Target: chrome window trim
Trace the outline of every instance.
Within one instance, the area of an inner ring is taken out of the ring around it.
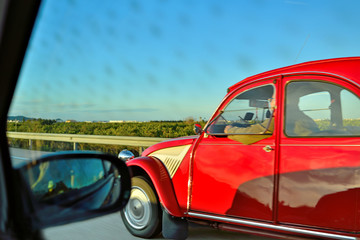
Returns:
[[[283,226],[269,224],[265,223],[246,220],[239,219],[228,217],[212,216],[214,215],[202,214],[193,212],[189,212],[188,215],[192,217],[197,217],[214,220],[226,222],[230,223],[234,223],[241,224],[246,226],[263,228],[273,230],[287,231],[286,232],[302,234],[309,235],[316,237],[326,238],[348,240],[354,240],[358,239],[356,237],[346,236],[338,234],[325,233],[316,231],[302,229]]]

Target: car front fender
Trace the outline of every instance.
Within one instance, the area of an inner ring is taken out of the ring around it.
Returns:
[[[162,205],[170,215],[177,217],[183,217],[184,213],[180,209],[179,205],[177,201],[172,182],[168,172],[166,168],[162,162],[158,159],[154,157],[139,157],[126,162],[127,166],[131,169],[138,167],[145,171],[150,178],[153,184],[158,195],[160,201]]]

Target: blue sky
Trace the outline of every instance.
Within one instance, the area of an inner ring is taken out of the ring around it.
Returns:
[[[9,115],[24,115],[28,117],[73,119],[81,121],[92,120],[182,120],[188,117],[208,119],[224,96],[229,86],[249,76],[276,68],[312,60],[360,55],[360,45],[359,16],[360,1],[356,0],[333,1],[329,0],[187,0],[124,0],[120,1],[100,0],[83,1],[77,0],[44,1],[36,25],[22,70],[15,96]]]

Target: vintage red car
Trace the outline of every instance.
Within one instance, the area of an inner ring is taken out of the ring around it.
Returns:
[[[226,230],[245,232],[278,238],[291,236],[299,238],[357,239],[360,235],[360,57],[352,57],[308,62],[266,72],[245,79],[230,87],[225,97],[203,129],[196,125],[198,136],[183,137],[163,142],[146,149],[140,157],[127,160],[127,166],[132,170],[132,194],[128,205],[121,213],[125,225],[132,234],[141,237],[150,238],[162,231],[165,238],[185,239],[187,235],[187,222],[191,221],[205,223]]]

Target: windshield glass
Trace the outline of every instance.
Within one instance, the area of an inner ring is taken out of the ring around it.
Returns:
[[[126,147],[137,155],[150,145],[165,138],[192,135],[194,122],[204,126],[225,94],[227,88],[246,77],[275,68],[312,60],[359,55],[360,51],[358,26],[360,2],[355,0],[344,3],[340,1],[215,1],[168,1],[164,0],[88,1],[69,0],[65,1],[43,1],[30,42],[8,118],[8,135],[13,157],[18,162],[49,152],[64,150],[96,150],[116,154]],[[34,134],[66,134],[129,137],[149,137],[160,138],[144,146],[127,145],[123,141],[119,144],[104,143],[104,139],[88,142],[75,141],[73,135],[59,138],[19,134],[24,132]],[[235,116],[246,117],[244,112]]]
[[[249,134],[265,134],[271,122],[275,104],[275,98],[274,87],[271,85],[264,85],[266,86],[257,87],[239,94],[225,107],[220,116],[217,117],[215,121],[211,123],[207,129],[206,133],[213,135]],[[230,126],[239,128],[238,131],[230,132],[225,131],[226,126]],[[261,129],[254,127],[257,125],[261,125]]]

